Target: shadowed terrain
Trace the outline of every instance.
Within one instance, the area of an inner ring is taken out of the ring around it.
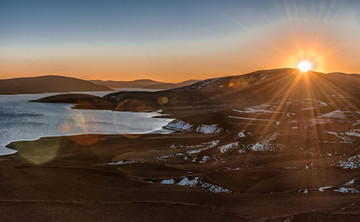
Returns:
[[[199,81],[201,80],[189,80],[178,83],[172,83],[160,82],[148,79],[139,79],[141,80],[127,81],[114,81],[108,80],[110,81],[96,80],[90,80],[90,82],[100,85],[103,85],[112,88],[136,88],[155,89],[169,89],[181,87],[193,84],[194,83]]]

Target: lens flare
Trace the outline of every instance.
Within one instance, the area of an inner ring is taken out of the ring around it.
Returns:
[[[52,140],[44,139],[37,140],[35,143],[31,141],[27,141],[16,143],[15,142],[14,147],[17,151],[17,155],[18,155],[23,159],[29,163],[35,165],[40,165],[45,164],[55,159],[56,158],[58,153],[61,148],[63,138],[59,137],[53,137]]]
[[[159,97],[157,101],[159,103],[157,104],[163,105],[167,103],[168,103],[169,100],[168,97]]]
[[[141,111],[145,109],[145,104],[143,101],[139,100],[134,100],[133,102],[129,102],[129,100],[124,100],[118,104],[114,111],[115,111],[113,115],[113,123],[117,129],[119,133],[123,135],[125,137],[133,139],[133,138],[137,138],[141,136],[140,134],[125,134],[124,132],[128,131],[134,123],[138,117],[135,114],[129,117],[128,118],[126,122],[121,122],[124,120],[118,119],[117,120],[118,115],[116,115],[117,110],[118,111],[123,111],[128,109],[137,111]],[[136,105],[134,107],[133,103],[134,104]]]
[[[85,134],[82,136],[73,136],[69,137],[72,141],[82,146],[89,146],[94,144],[98,142],[99,135],[97,134],[99,131],[99,125],[96,123],[99,118],[99,114],[92,112],[88,112],[80,110],[70,110],[66,115],[65,119],[63,124],[59,126],[59,130],[60,134],[75,135]],[[91,108],[96,109],[91,103],[82,102],[82,105],[87,107],[91,109]]]

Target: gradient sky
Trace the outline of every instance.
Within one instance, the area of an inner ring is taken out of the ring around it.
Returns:
[[[42,1],[32,0],[0,0],[0,79],[53,74],[71,76],[86,79],[96,79],[129,80],[147,78],[164,81],[178,82],[189,79],[202,79],[233,74],[239,74],[264,69],[288,67],[295,67],[300,60],[305,59],[312,61],[314,70],[325,72],[338,71],[352,73],[360,73],[360,0],[254,0],[240,1],[221,0],[216,1],[208,0],[175,1],[130,0],[126,1],[116,0],[61,0],[57,1],[51,0]]]

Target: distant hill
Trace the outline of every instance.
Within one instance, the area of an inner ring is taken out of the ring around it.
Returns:
[[[112,88],[136,88],[157,89],[171,89],[185,86],[190,85],[199,81],[201,80],[197,80],[193,79],[178,83],[169,83],[156,81],[148,79],[139,79],[141,80],[127,81],[114,81],[90,80],[90,82],[100,85],[106,86]]]
[[[28,94],[37,93],[60,92],[69,92],[92,91],[111,91],[112,89],[106,86],[100,85],[87,81],[75,78],[60,76],[51,75],[47,76],[43,76],[24,78],[19,78],[0,80],[0,94]]]

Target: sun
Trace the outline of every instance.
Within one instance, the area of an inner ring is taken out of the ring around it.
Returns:
[[[308,61],[300,61],[302,62],[298,63],[297,67],[300,71],[305,72],[306,72],[310,70],[311,70],[312,66],[312,64]]]

